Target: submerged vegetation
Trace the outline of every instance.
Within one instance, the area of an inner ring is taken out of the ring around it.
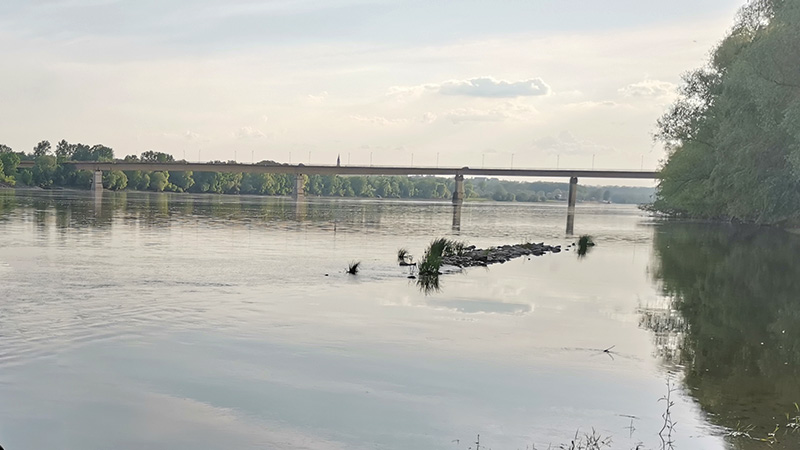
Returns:
[[[657,139],[665,143],[669,151],[652,209],[670,215],[794,226],[800,222],[800,92],[800,44],[800,2],[785,0],[751,0],[740,12],[732,30],[713,51],[707,66],[685,74],[679,98],[658,123]]]

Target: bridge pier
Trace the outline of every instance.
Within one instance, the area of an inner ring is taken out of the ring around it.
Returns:
[[[577,191],[578,177],[571,177],[570,181],[568,197],[568,209],[567,216],[566,233],[569,235],[573,234],[574,230],[574,221],[576,202]]]
[[[454,205],[459,205],[463,204],[465,194],[464,183],[464,176],[461,174],[457,174],[455,177],[455,185],[453,193],[452,201]]]
[[[305,178],[303,174],[295,174],[295,183],[292,195],[292,198],[297,201],[301,201],[305,199],[305,193],[304,188],[305,182]]]
[[[102,193],[103,189],[102,178],[104,173],[100,170],[95,170],[94,173],[92,185],[92,188],[95,193]]]

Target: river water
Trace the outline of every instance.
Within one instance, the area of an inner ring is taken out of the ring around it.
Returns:
[[[0,190],[0,443],[7,449],[474,449],[478,433],[482,449],[554,448],[587,431],[611,437],[615,449],[660,448],[668,381],[672,387],[673,448],[685,450],[768,448],[760,441],[730,435],[732,430],[763,438],[779,424],[775,448],[800,448],[800,432],[790,433],[800,395],[800,239],[777,231],[683,223],[660,223],[628,205],[578,205],[575,234],[591,234],[598,244],[582,259],[573,250],[442,276],[440,292],[423,293],[396,260],[397,248],[405,247],[418,257],[434,237],[453,237],[483,247],[528,241],[567,245],[575,239],[564,234],[565,204],[467,203],[455,228],[452,205],[445,203],[314,199],[298,208],[289,199],[171,194],[56,192]],[[362,262],[358,276],[344,274],[347,263]]]

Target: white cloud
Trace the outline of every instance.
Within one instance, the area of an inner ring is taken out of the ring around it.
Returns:
[[[654,80],[645,80],[643,81],[631,84],[619,89],[618,92],[627,97],[645,97],[662,98],[674,96],[676,92],[676,86],[672,83],[664,81]]]
[[[329,95],[327,91],[323,91],[316,95],[310,94],[306,98],[312,103],[321,103],[325,101],[328,97]]]
[[[189,130],[185,131],[184,136],[187,140],[192,140],[196,141],[201,139],[201,136],[197,133],[190,131],[192,130]]]
[[[573,103],[569,103],[564,106],[570,108],[583,108],[587,109],[592,108],[603,107],[607,108],[621,106],[617,103],[609,100],[602,101],[588,101]]]
[[[547,95],[550,91],[550,87],[540,78],[536,78],[520,81],[512,82],[501,80],[497,80],[490,77],[483,77],[464,80],[454,80],[445,82],[439,86],[438,92],[443,95],[455,95],[479,97],[502,98],[511,98],[525,96],[536,96]]]
[[[522,105],[510,102],[506,102],[496,107],[488,109],[464,108],[456,108],[445,113],[444,116],[454,124],[465,122],[494,122],[511,120],[513,121],[530,120],[532,115],[536,113],[535,109],[526,105]]]
[[[497,80],[491,77],[481,77],[463,80],[451,80],[440,83],[430,83],[414,86],[393,86],[388,89],[387,95],[401,101],[419,98],[425,94],[436,93],[448,96],[458,96],[492,98],[511,98],[529,96],[540,96],[549,94],[552,89],[540,78],[512,82],[501,80]]]
[[[381,116],[365,116],[355,114],[357,115],[350,115],[351,119],[361,122],[365,122],[380,125],[382,126],[404,124],[407,123],[407,119],[392,119]]]
[[[234,137],[238,139],[253,139],[262,138],[266,136],[262,131],[253,127],[247,126],[242,127],[234,133]]]
[[[595,153],[603,153],[607,154],[617,152],[614,148],[596,143],[589,140],[579,139],[569,131],[564,130],[556,136],[551,135],[542,137],[534,141],[533,148],[552,155],[563,155],[567,156],[592,154]]]

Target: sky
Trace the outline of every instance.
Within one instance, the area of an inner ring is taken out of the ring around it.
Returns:
[[[666,154],[652,138],[656,121],[674,99],[681,74],[703,64],[713,46],[723,38],[744,0],[679,0],[665,1],[617,0],[456,0],[1,0],[0,15],[0,143],[29,152],[39,140],[106,144],[119,156],[151,150],[167,152],[185,160],[273,160],[292,163],[333,164],[339,154],[343,164],[552,168],[656,169]]]

